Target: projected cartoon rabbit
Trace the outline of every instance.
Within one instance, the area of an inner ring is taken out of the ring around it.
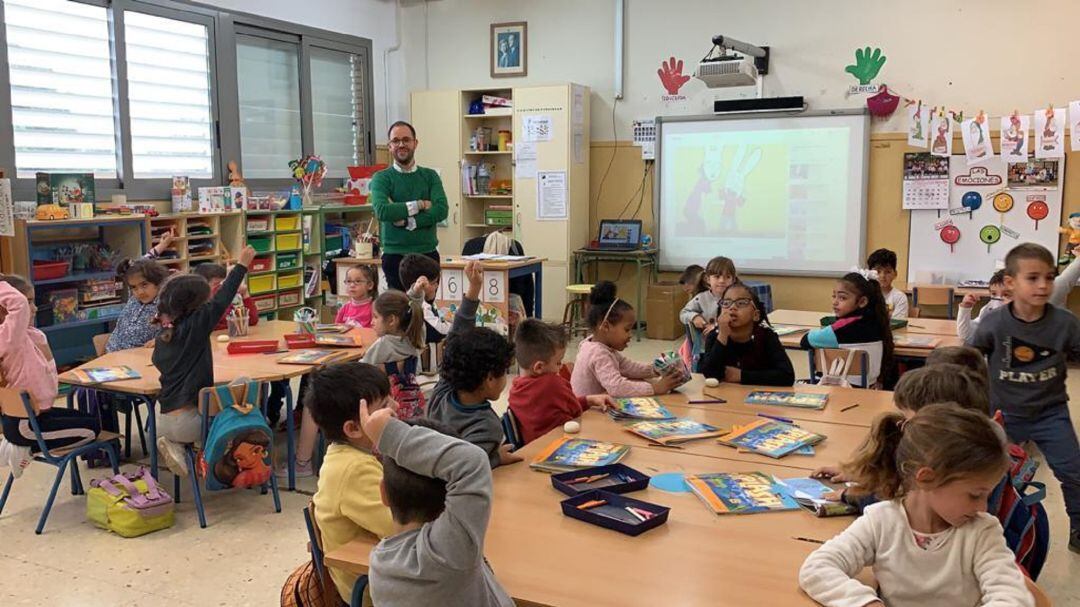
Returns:
[[[744,189],[746,178],[758,164],[762,155],[761,148],[755,148],[748,154],[746,145],[738,145],[734,151],[724,182],[720,182],[723,165],[723,146],[710,146],[706,148],[702,162],[698,180],[688,198],[684,211],[684,220],[680,227],[680,234],[700,234],[706,232],[705,214],[714,212],[712,208],[706,209],[706,205],[712,207],[714,202],[720,203],[720,227],[724,230],[737,230],[736,209],[745,203]]]

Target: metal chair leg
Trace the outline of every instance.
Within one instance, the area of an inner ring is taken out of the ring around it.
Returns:
[[[134,403],[132,403],[131,408],[125,416],[125,458],[130,460],[131,456],[132,426],[132,420],[135,407]]]
[[[58,470],[53,483],[48,497],[36,528],[35,533],[39,535],[42,533],[52,506],[54,502],[59,485],[65,474],[70,458],[65,458],[58,466]]]
[[[7,500],[12,485],[14,481],[14,475],[10,472],[6,482],[1,496],[0,494],[0,513],[1,515]]]
[[[270,482],[269,482],[271,491],[273,498],[275,510],[276,514],[281,512],[281,504],[279,492],[278,483],[276,475],[271,475]]]
[[[174,482],[174,503],[181,503],[181,498],[180,496],[181,492],[181,487],[180,476],[173,474]]]
[[[141,414],[139,410],[139,402],[133,400],[132,405],[132,409],[135,416],[142,452],[144,456],[149,453]]]
[[[189,467],[189,477],[193,493],[193,497],[201,529],[207,526],[205,515],[204,507],[200,490],[194,452],[189,445],[185,449]]]
[[[119,461],[119,452],[120,450],[118,440],[115,440],[110,442],[106,450],[108,458],[109,458],[111,467],[114,474],[120,474]]]
[[[81,495],[85,493],[82,485],[80,472],[78,468],[78,459],[74,458],[71,463],[70,472],[72,488],[72,495]]]

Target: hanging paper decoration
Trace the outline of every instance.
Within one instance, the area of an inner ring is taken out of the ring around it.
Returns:
[[[1014,204],[1014,200],[1012,196],[1004,191],[994,196],[992,204],[995,210],[1001,214],[1000,221],[1004,223],[1004,214],[1012,209]]]
[[[969,191],[964,194],[961,199],[961,206],[969,211],[969,219],[973,219],[973,212],[981,207],[983,200],[982,196],[979,192],[973,191]]]
[[[1068,123],[1070,126],[1070,140],[1071,144],[1070,149],[1073,151],[1080,151],[1080,101],[1070,101],[1068,108]]]
[[[907,117],[908,145],[923,149],[928,148],[930,143],[929,131],[930,117],[930,109],[924,107],[921,100],[914,102],[910,102],[907,106]]]
[[[1035,229],[1038,230],[1039,221],[1045,219],[1049,214],[1049,208],[1046,202],[1041,199],[1042,198],[1030,201],[1026,211],[1029,218],[1035,221]]]
[[[975,118],[963,121],[960,126],[962,138],[968,165],[978,165],[988,161],[994,157],[990,136],[989,122],[984,113],[980,111],[979,115]]]
[[[882,53],[880,48],[871,49],[868,45],[865,49],[855,49],[856,63],[845,66],[845,71],[858,79],[860,85],[869,85],[873,79],[877,76],[880,70],[886,61],[886,57]]]
[[[935,156],[947,157],[952,155],[953,136],[952,129],[952,122],[950,118],[946,116],[944,110],[940,110],[935,115],[932,120],[930,129],[932,136],[931,154]]]
[[[1065,109],[1049,107],[1035,112],[1035,158],[1040,159],[1055,159],[1064,157],[1064,148],[1063,144]]]
[[[1000,241],[1001,237],[1001,231],[999,227],[995,225],[987,225],[980,229],[979,236],[980,240],[987,245],[988,254],[992,245]]]
[[[878,93],[872,96],[867,99],[867,105],[870,112],[873,116],[881,118],[886,118],[892,115],[898,106],[900,98],[889,91],[886,85],[882,84]]]
[[[1000,121],[1001,143],[1001,159],[1007,163],[1019,163],[1028,161],[1028,131],[1030,124],[1030,117],[1025,115],[1021,116],[1016,111],[1009,117],[1001,117]]]
[[[960,230],[954,225],[947,225],[940,230],[939,235],[941,240],[950,246],[950,252],[954,252],[954,245],[959,241],[961,234]]]

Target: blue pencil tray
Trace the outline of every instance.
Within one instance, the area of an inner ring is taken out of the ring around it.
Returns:
[[[635,536],[666,523],[670,508],[605,491],[598,490],[582,493],[564,500],[561,504],[564,515],[589,523],[629,535]],[[645,521],[640,521],[624,509],[627,505],[653,513],[656,515]],[[578,509],[577,506],[595,499],[605,500],[608,504],[585,510]]]
[[[555,474],[551,476],[551,481],[554,488],[569,496],[575,496],[581,493],[598,490],[622,494],[646,489],[651,477],[620,463],[610,465],[593,467]],[[570,483],[569,481],[605,473],[611,476],[591,483]],[[627,480],[619,482],[611,477],[620,477]]]

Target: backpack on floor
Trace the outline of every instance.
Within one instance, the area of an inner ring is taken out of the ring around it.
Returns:
[[[423,417],[426,413],[426,402],[420,386],[416,379],[416,375],[418,364],[418,357],[412,356],[400,362],[384,363],[384,370],[389,378],[391,389],[390,396],[398,403],[397,417],[402,420],[407,420],[419,417]]]
[[[136,472],[116,475],[109,478],[92,480],[87,496],[87,519],[97,526],[111,531],[125,538],[135,537],[174,526],[174,501],[163,488],[159,487],[147,468],[141,466]]]
[[[259,388],[257,382],[245,381],[224,386],[214,386],[210,395],[210,410],[219,410],[213,419],[199,462],[199,474],[204,478],[207,489],[214,490],[260,486],[268,482],[273,472],[272,466],[273,434],[258,405]]]
[[[1007,545],[1015,553],[1016,561],[1033,581],[1037,580],[1047,556],[1049,541],[1049,528],[1046,510],[1042,503],[1046,494],[1045,484],[1032,480],[1039,464],[1023,448],[1015,444],[1008,444],[1011,463],[1009,471],[992,493],[988,501],[988,512],[998,518],[1003,528]],[[998,411],[994,420],[1003,425],[1003,419]]]

